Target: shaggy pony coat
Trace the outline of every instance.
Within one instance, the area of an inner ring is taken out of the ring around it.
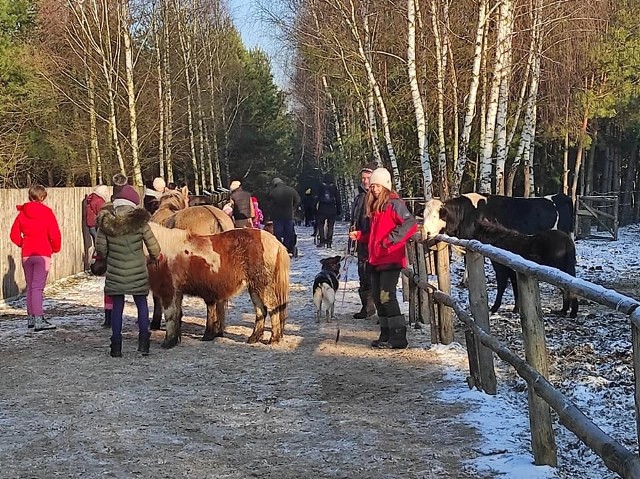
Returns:
[[[254,329],[247,342],[252,343],[262,340],[265,320],[268,314],[271,320],[271,335],[269,343],[276,343],[282,339],[287,313],[290,259],[284,246],[272,235],[256,229],[236,229],[209,236],[198,236],[183,230],[166,228],[151,222],[151,227],[163,251],[163,256],[161,260],[149,266],[149,281],[152,292],[161,299],[167,324],[163,348],[174,347],[181,338],[182,296],[186,294],[202,297],[207,305],[207,319],[205,339],[223,336],[225,325],[224,315],[219,315],[216,305],[237,295],[246,287],[254,304],[256,315]]]

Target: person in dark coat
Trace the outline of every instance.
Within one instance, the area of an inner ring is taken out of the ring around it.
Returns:
[[[243,189],[240,181],[234,180],[236,181],[232,181],[229,188],[231,192],[230,199],[232,202],[232,217],[236,228],[249,228],[253,227],[253,223],[252,219],[254,215],[253,210],[253,204],[251,198],[251,194]]]
[[[272,180],[273,186],[268,195],[271,203],[271,218],[273,221],[274,234],[283,244],[287,249],[290,255],[294,255],[295,244],[294,211],[300,203],[301,199],[297,191],[293,188],[285,184],[282,179],[277,177]]]
[[[365,319],[375,315],[375,306],[371,286],[371,275],[368,260],[368,243],[356,242],[350,246],[350,252],[353,247],[357,256],[358,266],[359,286],[358,291],[362,306],[361,310],[353,315],[354,319]],[[365,207],[365,200],[369,185],[370,178],[373,171],[377,166],[373,162],[364,166],[360,172],[360,178],[359,193],[354,200],[351,211],[351,219],[350,230],[369,231],[369,219],[366,214]]]
[[[408,345],[406,334],[406,320],[401,312],[397,296],[397,285],[402,269],[407,266],[405,244],[417,230],[417,223],[404,202],[393,190],[390,172],[384,168],[377,168],[371,174],[370,185],[365,204],[366,214],[369,219],[369,231],[355,230],[349,233],[350,239],[368,244],[369,262],[371,269],[371,280],[374,300],[380,323],[380,337],[371,343],[371,347],[386,349],[405,349]]]
[[[155,213],[159,206],[161,196],[162,196],[167,189],[164,179],[160,177],[156,177],[153,181],[146,184],[144,189],[143,206],[152,216]]]
[[[115,357],[122,357],[122,321],[125,295],[132,294],[137,308],[139,329],[138,350],[144,355],[149,353],[150,340],[149,325],[149,313],[147,298],[149,292],[147,262],[144,250],[145,245],[152,261],[160,258],[160,247],[149,225],[150,215],[145,209],[138,207],[140,200],[139,194],[129,185],[124,185],[119,192],[113,195],[113,208],[104,208],[98,216],[98,234],[96,244],[96,253],[106,259],[107,266],[104,293],[113,299],[113,310],[111,316],[112,331],[110,356]]]
[[[339,192],[334,181],[333,175],[326,173],[323,177],[323,181],[321,186],[318,191],[316,213],[316,220],[319,236],[318,247],[326,246],[331,249],[335,222],[337,216],[341,215],[341,200]]]

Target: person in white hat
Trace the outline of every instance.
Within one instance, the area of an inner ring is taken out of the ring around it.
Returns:
[[[365,213],[370,222],[369,229],[350,231],[349,239],[368,244],[368,248],[373,296],[380,323],[380,337],[371,343],[372,347],[384,349],[405,349],[408,345],[406,334],[406,320],[400,309],[396,291],[401,269],[407,266],[405,243],[417,232],[417,222],[402,199],[394,192],[389,171],[384,168],[377,168],[371,173],[370,186],[365,201]]]
[[[232,216],[236,228],[249,228],[253,227],[253,218],[255,214],[253,210],[253,204],[251,200],[251,194],[243,189],[240,181],[236,180],[231,182],[229,188],[231,192],[230,201],[232,208]]]

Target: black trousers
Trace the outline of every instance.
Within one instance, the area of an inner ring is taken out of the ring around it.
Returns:
[[[316,219],[320,244],[332,243],[332,241],[334,230],[334,226],[336,219],[336,215],[329,215],[320,213],[316,213]]]
[[[359,285],[358,292],[362,293],[370,291],[372,287],[371,284],[371,269],[367,259],[358,257],[358,269]]]
[[[380,271],[371,268],[371,280],[373,293],[373,297],[376,307],[377,312],[379,317],[393,317],[402,315],[397,297],[397,284],[401,273],[401,269],[392,269]]]

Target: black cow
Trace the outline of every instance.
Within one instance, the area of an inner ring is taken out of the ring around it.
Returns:
[[[486,196],[474,193],[470,193],[447,201],[431,200],[427,203],[424,214],[423,235],[426,237],[443,232],[451,236],[467,239],[475,238],[476,222],[485,219],[494,222],[521,233],[530,235],[545,231],[558,229],[569,234],[572,230],[573,218],[573,206],[571,198],[563,194],[557,194],[547,198],[526,198],[491,195]],[[501,304],[503,294],[510,279],[516,301],[514,311],[518,311],[516,274],[513,270],[501,264],[492,261],[496,276],[497,290],[496,300],[491,308],[492,313],[496,313]]]

